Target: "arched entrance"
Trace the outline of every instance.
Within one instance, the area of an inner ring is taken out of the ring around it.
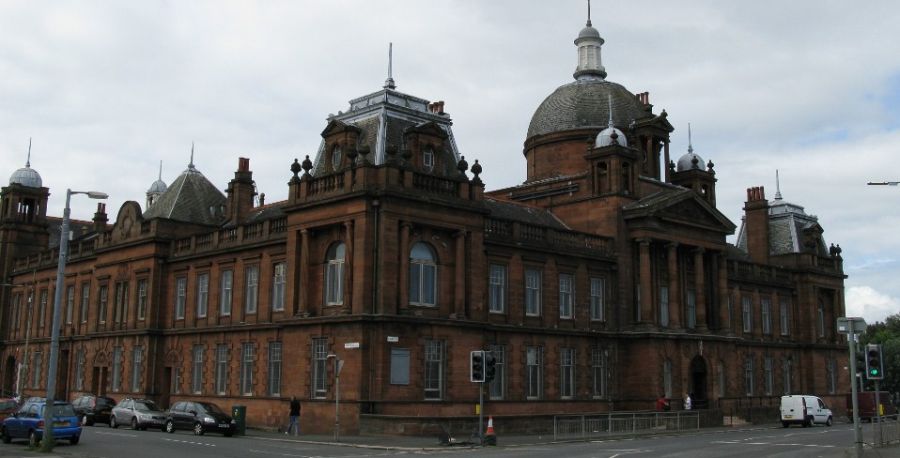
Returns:
[[[707,377],[708,373],[707,368],[707,364],[702,356],[698,355],[692,359],[690,366],[690,391],[695,408],[705,408],[707,405]]]

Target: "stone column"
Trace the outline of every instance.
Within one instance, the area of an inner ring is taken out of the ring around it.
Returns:
[[[707,329],[706,312],[706,296],[705,291],[706,287],[705,283],[704,248],[697,248],[694,252],[695,284],[696,315],[697,329],[702,330]]]
[[[669,291],[669,309],[670,327],[676,329],[681,328],[681,297],[678,266],[678,242],[672,242],[667,245],[668,253],[667,257],[668,263]]]
[[[640,322],[653,323],[652,293],[650,243],[650,239],[638,239],[639,247],[639,270],[640,312]]]
[[[409,287],[408,283],[410,250],[409,241],[411,226],[408,222],[400,221],[400,264],[398,276],[399,279],[397,287],[399,288],[398,294],[399,300],[398,309],[398,313],[402,310],[408,309],[409,303]]]
[[[466,265],[465,253],[466,237],[466,231],[460,230],[454,234],[455,246],[455,276],[454,299],[454,310],[450,317],[461,319],[465,318],[465,301],[467,288],[465,279]]]
[[[670,162],[670,158],[669,141],[667,138],[664,142],[664,156],[665,162],[663,165],[664,170],[665,182],[669,183],[671,181],[669,164]]]
[[[298,284],[296,285],[297,297],[297,309],[296,314],[302,316],[308,316],[309,313],[307,301],[308,295],[309,253],[309,234],[307,229],[300,229],[301,244],[300,253],[300,260],[298,268],[299,272],[298,277]]]
[[[353,227],[353,220],[344,222],[345,242],[345,260],[343,277],[342,281],[344,282],[343,295],[342,299],[345,310],[354,313],[353,308],[353,272],[354,268],[353,257],[354,250]]]
[[[718,264],[718,268],[717,272],[718,278],[719,311],[720,329],[724,331],[728,334],[732,334],[732,325],[729,314],[729,296],[728,285],[727,262],[727,257],[724,251],[717,253]]]

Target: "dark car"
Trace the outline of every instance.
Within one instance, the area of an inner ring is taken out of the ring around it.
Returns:
[[[112,398],[103,396],[89,395],[84,395],[75,399],[72,404],[75,411],[81,420],[83,425],[90,426],[96,423],[103,423],[110,424],[111,412],[112,408],[116,405],[116,401]]]
[[[3,421],[1,434],[3,443],[9,443],[14,439],[28,439],[30,445],[36,446],[43,436],[44,430],[43,414],[46,402],[42,399],[37,401],[26,401],[18,411]],[[68,439],[72,445],[79,443],[82,430],[79,419],[70,403],[56,400],[53,404],[53,438],[58,439]]]
[[[121,401],[112,409],[110,421],[110,427],[115,428],[121,425],[130,425],[132,429],[146,430],[149,426],[162,429],[165,425],[166,413],[161,409],[151,400],[126,398]]]
[[[172,433],[177,429],[192,430],[195,435],[202,435],[206,432],[218,432],[228,436],[233,435],[236,429],[236,422],[226,413],[214,403],[199,401],[179,401],[172,405],[167,414],[165,428],[166,432]]]

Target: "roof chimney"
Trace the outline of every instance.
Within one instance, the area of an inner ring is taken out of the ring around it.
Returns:
[[[93,231],[100,233],[105,231],[107,222],[108,222],[108,217],[105,210],[106,204],[101,202],[97,204],[97,211],[94,215],[93,220]]]
[[[768,212],[769,206],[768,201],[765,196],[764,186],[747,188],[747,200],[744,207],[746,224],[745,228],[747,243],[747,250],[752,261],[765,264],[769,262],[769,223]]]
[[[255,183],[252,178],[252,172],[250,171],[248,158],[239,158],[238,168],[235,174],[234,179],[230,181],[227,189],[226,214],[230,222],[238,224],[245,219],[253,207],[254,196],[256,195]]]

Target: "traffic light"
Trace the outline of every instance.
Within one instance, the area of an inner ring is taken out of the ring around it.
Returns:
[[[496,359],[490,352],[486,352],[485,359],[485,382],[490,382],[494,380],[496,371],[495,367],[496,363]]]
[[[470,352],[470,378],[471,382],[483,383],[485,380],[485,352],[482,350],[476,350]]]
[[[868,344],[866,347],[866,375],[869,380],[880,380],[884,379],[882,353],[882,346],[878,344]]]
[[[857,350],[855,353],[855,367],[857,376],[862,377],[866,372],[866,360],[864,351]]]

